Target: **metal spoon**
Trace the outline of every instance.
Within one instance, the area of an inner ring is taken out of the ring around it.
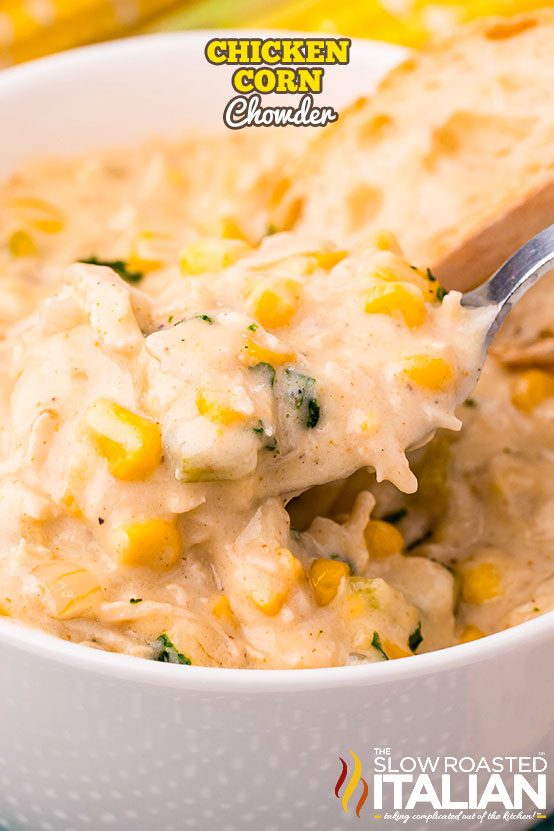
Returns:
[[[484,283],[477,288],[464,294],[462,300],[462,306],[474,308],[488,306],[497,306],[497,313],[487,333],[485,348],[488,349],[493,338],[512,306],[546,273],[554,269],[554,224],[539,233],[520,248]]]

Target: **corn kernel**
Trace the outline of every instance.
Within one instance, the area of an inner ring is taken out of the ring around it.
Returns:
[[[330,270],[348,256],[348,252],[343,250],[336,250],[334,251],[322,251],[314,252],[312,255],[315,259],[319,267],[325,270]]]
[[[42,588],[42,600],[49,614],[57,619],[63,620],[85,615],[93,610],[101,600],[101,587],[97,578],[86,568],[74,562],[64,561],[59,561],[38,566],[33,572]]]
[[[281,206],[279,221],[274,225],[275,229],[274,233],[292,230],[302,215],[304,204],[304,199],[301,195],[287,200],[284,203],[285,207],[284,211]],[[276,198],[272,195],[272,201]]]
[[[178,561],[181,550],[181,537],[177,524],[174,520],[156,519],[151,519],[133,523],[119,529],[119,541],[116,547],[119,561],[122,565],[132,567],[147,567],[159,569],[164,569],[172,566]]]
[[[362,594],[358,592],[352,592],[347,598],[347,613],[349,618],[356,618],[364,615],[367,611],[367,604]]]
[[[232,610],[228,597],[224,594],[214,595],[212,599],[211,608],[212,614],[217,618],[225,621],[236,628],[238,624],[235,616]]]
[[[294,280],[298,279],[302,280],[312,274],[318,267],[317,256],[315,252],[307,252],[305,253],[291,254],[264,262],[257,264],[256,270],[250,277],[247,282],[249,290],[255,290],[258,281],[263,274],[269,270],[273,273],[278,273],[281,279],[288,278]]]
[[[502,594],[503,591],[501,582],[500,573],[497,564],[490,562],[485,562],[477,564],[465,564],[461,566],[462,586],[462,597],[463,601],[469,604],[480,605]]]
[[[392,641],[384,639],[382,643],[383,644],[383,648],[388,658],[392,660],[401,658],[410,657],[414,654],[412,652],[401,647]]]
[[[10,236],[8,242],[8,247],[12,256],[17,257],[22,257],[33,256],[38,252],[34,241],[31,235],[26,230],[16,230]]]
[[[266,615],[272,617],[277,615],[281,610],[284,604],[286,597],[285,593],[281,592],[277,592],[269,594],[264,592],[256,591],[250,595],[256,607]]]
[[[404,360],[404,366],[402,373],[405,378],[408,382],[432,391],[443,392],[453,385],[454,379],[454,371],[452,365],[445,359],[441,357],[425,355],[416,355]]]
[[[245,347],[242,351],[240,356],[242,361],[249,366],[254,366],[260,363],[267,363],[274,367],[293,362],[296,355],[292,352],[283,350],[269,346],[265,346],[248,337]],[[283,345],[278,344],[279,348]]]
[[[399,255],[401,255],[401,249],[397,239],[393,233],[385,230],[381,230],[373,234],[373,235],[370,239],[370,245],[382,251],[389,251]]]
[[[355,575],[350,577],[349,583],[351,591],[362,597],[364,599],[365,603],[373,608],[379,608],[379,603],[377,598],[377,594],[379,586],[379,578],[373,578],[357,575]]]
[[[57,207],[45,200],[37,197],[15,197],[12,201],[12,206],[18,217],[28,225],[44,233],[53,234],[61,232],[64,227],[64,221],[63,216]]]
[[[421,291],[417,287],[407,283],[397,283],[391,282],[373,286],[365,293],[365,311],[369,314],[382,314],[403,319],[407,326],[413,328],[423,324],[426,314],[425,305]]]
[[[288,548],[278,547],[275,552],[277,558],[278,572],[275,576],[280,581],[277,590],[274,586],[262,585],[257,587],[250,593],[250,597],[259,610],[268,616],[276,616],[281,610],[295,584],[304,578],[304,571],[301,563]]]
[[[70,491],[66,491],[60,499],[60,503],[64,506],[69,514],[75,518],[82,519],[84,515],[83,514],[74,496]]]
[[[397,283],[399,282],[417,287],[423,295],[424,300],[431,300],[428,289],[429,284],[426,276],[418,269],[413,268],[409,266],[400,258],[391,258],[388,264],[381,264],[372,272],[371,276],[388,283]]]
[[[289,325],[297,312],[301,303],[302,287],[300,283],[291,279],[277,279],[262,286],[253,295],[250,306],[253,315],[263,327],[268,329],[284,327]]]
[[[160,465],[162,456],[162,443],[159,425],[107,399],[98,398],[89,409],[86,416],[89,437],[97,452],[107,460],[109,470],[114,477],[126,481],[146,478]]]
[[[247,242],[249,242],[240,224],[232,217],[227,216],[220,219],[220,235],[225,239],[241,240]]]
[[[215,238],[201,239],[192,242],[181,252],[180,259],[181,272],[185,275],[196,275],[208,272],[217,272],[231,265],[239,259],[249,253],[253,249],[246,243],[239,240],[227,240]]]
[[[211,222],[202,225],[205,235],[212,237],[218,237],[223,239],[238,240],[248,242],[247,238],[238,222],[233,217],[227,216],[217,218]]]
[[[350,574],[350,569],[346,563],[339,561],[322,558],[314,560],[312,564],[310,570],[309,580],[312,587],[315,599],[319,606],[326,606],[334,599],[337,593],[342,579],[346,577]]]
[[[186,187],[187,183],[187,178],[182,170],[179,166],[175,165],[166,165],[166,174],[168,182],[172,185],[177,188],[182,188]]]
[[[367,433],[371,434],[375,432],[379,429],[380,424],[379,420],[376,415],[372,413],[368,413],[365,418],[360,425],[360,429],[363,433]]]
[[[381,265],[371,272],[371,276],[376,279],[389,283],[407,282],[406,280],[402,280],[398,270],[388,266]],[[415,284],[420,287],[419,281]]]
[[[540,369],[530,369],[521,373],[512,383],[511,396],[512,404],[523,412],[530,413],[547,398],[554,397],[554,374]]]
[[[283,199],[292,185],[291,178],[283,176],[276,181],[270,194],[270,206],[275,208],[280,206]],[[276,229],[271,232],[276,234]]]
[[[127,265],[129,270],[145,273],[159,269],[170,262],[174,254],[175,239],[170,234],[160,233],[146,230],[138,233],[132,243]]]
[[[301,561],[296,557],[292,553],[289,549],[282,547],[276,549],[276,553],[279,561],[280,572],[293,580],[301,580],[304,576],[304,570]]]
[[[478,627],[471,625],[465,627],[461,634],[460,639],[460,643],[465,643],[480,639],[485,637],[485,633]]]
[[[380,560],[402,552],[404,548],[404,540],[401,533],[393,524],[380,520],[370,520],[365,529],[364,534],[365,541],[370,558]]]
[[[202,390],[197,393],[196,402],[198,413],[212,421],[226,426],[230,426],[246,420],[248,416],[245,412],[237,409],[221,400],[219,400],[206,390]]]

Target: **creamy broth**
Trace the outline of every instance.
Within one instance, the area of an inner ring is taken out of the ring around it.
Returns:
[[[7,298],[2,344],[2,436],[0,474],[0,612],[69,640],[164,661],[234,667],[316,667],[400,658],[483,635],[546,609],[550,602],[547,427],[536,432],[535,418],[548,423],[548,395],[535,412],[513,404],[514,372],[490,358],[476,392],[472,392],[482,362],[484,334],[494,311],[463,309],[458,292],[445,293],[431,274],[404,262],[394,240],[384,233],[348,251],[296,234],[264,234],[264,186],[276,172],[283,149],[216,146],[185,165],[183,147],[145,148],[128,155],[44,164],[14,178],[1,192],[2,285]],[[187,166],[205,169],[214,154],[225,159],[209,199],[226,208],[217,216],[190,195],[200,193]],[[224,196],[233,177],[242,181],[244,216]],[[513,519],[518,484],[529,507],[519,524]],[[542,486],[526,487],[532,470],[540,469]],[[56,201],[48,198],[52,180],[64,183]],[[524,520],[536,513],[536,540]],[[114,269],[103,266],[71,260],[113,261]],[[167,171],[180,166],[182,172],[167,184]],[[235,168],[245,157],[245,178]],[[146,169],[154,154],[156,175]]]

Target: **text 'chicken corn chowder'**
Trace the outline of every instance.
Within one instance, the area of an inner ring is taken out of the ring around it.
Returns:
[[[547,562],[538,562],[554,534],[548,523],[547,487],[525,494],[542,517],[542,537],[516,522],[518,485],[553,465],[533,421],[554,396],[554,378],[543,368],[518,373],[491,358],[475,393],[486,331],[494,311],[464,309],[458,292],[445,292],[431,273],[406,263],[388,234],[345,248],[290,233],[267,233],[259,244],[225,195],[230,182],[222,175],[219,201],[231,211],[207,237],[182,208],[190,179],[176,167],[177,147],[138,150],[124,162],[109,155],[43,166],[15,177],[0,192],[0,290],[6,299],[1,343],[0,613],[76,642],[167,662],[227,667],[286,668],[330,666],[395,659],[478,637],[530,616],[551,602]],[[90,205],[91,180],[113,182],[112,195]],[[246,203],[254,215],[259,182],[252,173]],[[54,177],[64,180],[57,203],[47,196]]]

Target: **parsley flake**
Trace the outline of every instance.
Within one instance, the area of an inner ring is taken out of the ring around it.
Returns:
[[[167,663],[187,665],[191,665],[191,660],[185,655],[177,650],[167,633],[162,633],[154,643],[154,655],[153,660]]]
[[[115,271],[122,279],[131,284],[139,283],[143,279],[144,275],[141,271],[130,271],[123,260],[104,261],[93,256],[89,258],[80,260],[81,263],[108,267]]]
[[[411,634],[409,637],[408,642],[409,649],[413,652],[415,652],[424,639],[421,633],[421,623],[419,623],[416,629]]]
[[[371,644],[376,650],[380,653],[384,660],[390,660],[383,648],[380,637],[377,631],[374,631],[373,638]]]

